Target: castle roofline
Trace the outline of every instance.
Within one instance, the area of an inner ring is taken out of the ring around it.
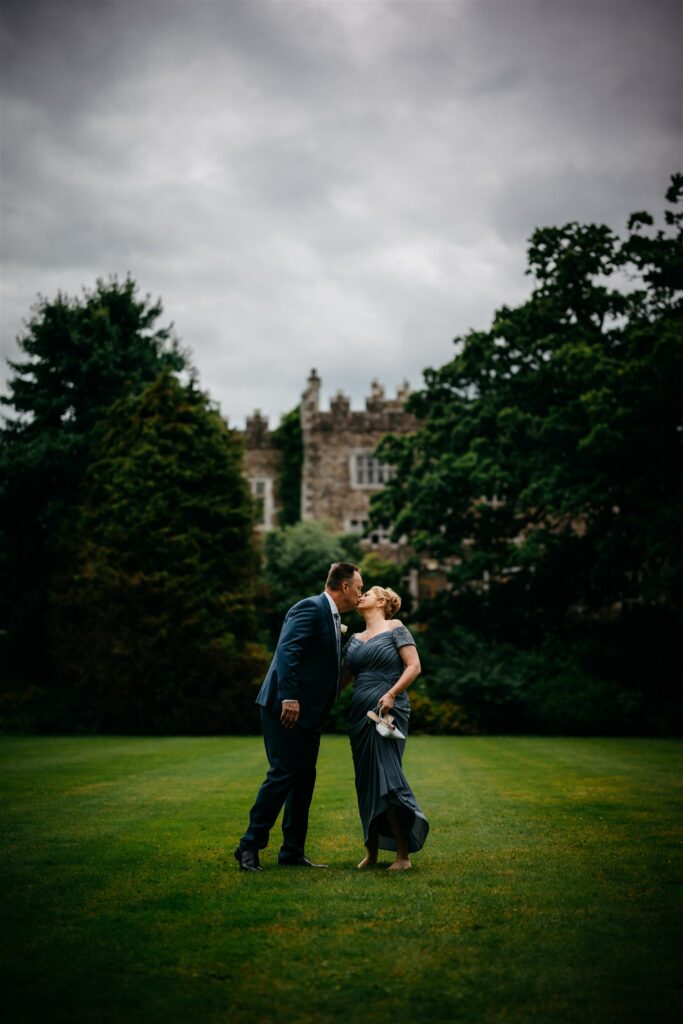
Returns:
[[[387,397],[383,386],[376,377],[370,384],[370,394],[366,397],[364,408],[352,410],[350,398],[340,389],[329,399],[329,409],[320,409],[320,395],[322,380],[314,367],[307,378],[307,385],[302,395],[300,408],[303,425],[307,425],[315,418],[325,417],[341,418],[358,416],[367,413],[383,414],[404,412],[406,402],[411,393],[410,385],[406,379],[396,389],[395,396]],[[259,409],[255,409],[252,415],[246,417],[246,425],[244,431],[239,431],[253,444],[264,443],[271,434],[268,417],[263,415]]]
[[[402,411],[411,392],[411,387],[406,379],[397,387],[395,397],[387,399],[383,385],[375,378],[371,383],[370,393],[365,400],[365,410],[352,410],[350,399],[340,388],[330,400],[329,413],[334,414],[346,414],[358,411],[376,412],[395,411]],[[312,369],[307,382],[307,386],[302,395],[302,413],[305,417],[306,412],[321,414],[325,411],[320,409],[320,392],[322,381],[316,369]]]

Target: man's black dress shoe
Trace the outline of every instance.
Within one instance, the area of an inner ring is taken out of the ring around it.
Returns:
[[[278,860],[278,864],[282,866],[301,866],[311,868],[326,868],[329,866],[325,864],[317,864],[312,862],[306,857],[303,856],[295,859]]]
[[[247,871],[264,871],[260,865],[257,851],[247,848],[239,848],[234,852],[234,857],[239,862],[240,870]]]

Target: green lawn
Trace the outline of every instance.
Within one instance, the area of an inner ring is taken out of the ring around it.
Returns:
[[[331,865],[326,872],[276,867],[277,834],[262,859],[265,872],[241,875],[232,854],[265,767],[262,745],[256,738],[2,738],[3,1002],[7,1020],[65,1022],[232,1022],[502,1022],[651,1024],[683,1020],[679,967],[681,796],[683,744],[669,740],[414,737],[407,746],[405,769],[433,830],[411,873],[357,872],[362,851],[348,741],[343,737],[323,737],[307,852]]]

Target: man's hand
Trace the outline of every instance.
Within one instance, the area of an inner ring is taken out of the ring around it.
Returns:
[[[284,727],[292,729],[295,727],[299,718],[300,710],[299,702],[295,700],[287,700],[282,702],[281,722]]]

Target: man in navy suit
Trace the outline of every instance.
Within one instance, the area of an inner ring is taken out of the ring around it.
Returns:
[[[305,843],[323,720],[338,695],[341,670],[341,641],[340,614],[356,607],[362,594],[362,580],[357,566],[346,561],[331,565],[323,594],[300,601],[287,611],[273,659],[256,700],[261,709],[261,721],[266,753],[270,767],[250,813],[249,826],[234,854],[242,870],[260,871],[258,852],[267,846],[270,832],[284,804],[282,827],[283,841],[278,858],[279,865],[323,867],[312,863],[305,855]]]

